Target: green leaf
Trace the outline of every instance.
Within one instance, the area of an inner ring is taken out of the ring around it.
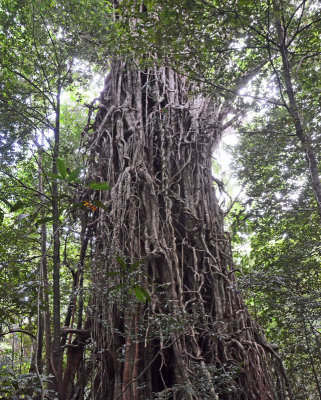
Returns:
[[[116,256],[116,260],[119,265],[125,270],[127,270],[127,264],[120,256]]]
[[[134,294],[137,300],[143,302],[144,302],[148,299],[150,299],[150,296],[148,294],[145,289],[140,286],[135,286],[133,289]]]
[[[67,169],[65,164],[63,160],[62,159],[58,158],[56,162],[58,171],[62,178],[65,179],[67,176]]]
[[[0,226],[3,222],[4,218],[4,213],[2,209],[0,209]]]
[[[144,295],[147,301],[151,301],[151,298],[148,292],[142,287],[140,287],[141,291]]]
[[[136,270],[140,267],[140,265],[144,263],[144,261],[142,260],[138,261],[137,261],[131,264],[129,270],[131,272],[135,271]]]
[[[24,203],[20,200],[17,201],[17,202],[10,207],[10,212],[13,212],[18,210],[24,207]]]
[[[61,180],[65,179],[63,177],[57,174],[52,173],[48,173],[48,177],[49,176],[52,178]]]
[[[90,183],[89,184],[89,188],[95,190],[109,190],[110,188],[107,182],[92,182]]]
[[[82,169],[81,165],[80,167],[78,167],[72,171],[70,173],[68,177],[68,180],[71,182],[77,182],[77,184],[79,180],[78,179]]]

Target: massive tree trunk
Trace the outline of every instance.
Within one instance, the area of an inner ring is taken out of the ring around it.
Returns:
[[[181,399],[268,400],[285,398],[279,361],[273,358],[273,351],[264,340],[257,326],[251,319],[237,289],[230,252],[230,244],[223,227],[223,217],[216,198],[212,178],[212,154],[220,139],[227,108],[216,104],[213,100],[196,94],[186,80],[169,68],[157,68],[141,72],[122,62],[114,62],[106,79],[93,134],[90,140],[91,161],[89,170],[90,180],[107,181],[112,190],[92,193],[92,201],[99,200],[107,206],[95,212],[93,223],[96,230],[96,248],[93,269],[93,303],[91,307],[92,338],[95,351],[92,366],[92,390],[90,399],[101,400]],[[138,268],[138,260],[144,260]],[[151,295],[149,300],[145,290]]]

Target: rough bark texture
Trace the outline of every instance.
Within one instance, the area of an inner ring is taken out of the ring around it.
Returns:
[[[92,222],[96,230],[96,249],[93,269],[94,297],[91,312],[92,337],[94,350],[90,399],[101,400],[181,399],[268,400],[285,398],[282,377],[278,374],[279,364],[270,357],[273,351],[264,340],[256,324],[251,320],[237,289],[231,260],[229,239],[224,233],[222,212],[219,208],[212,181],[212,154],[220,139],[227,109],[216,105],[211,99],[193,94],[187,81],[168,68],[157,68],[144,72],[132,69],[121,62],[114,62],[105,83],[93,134],[89,141],[91,160],[89,170],[90,180],[110,182],[111,190],[92,193],[92,201],[99,200],[106,205],[106,209],[99,207]],[[149,292],[152,300],[140,303],[137,298],[144,298],[142,288]],[[143,259],[141,266],[128,266]],[[128,268],[121,261],[118,257],[127,262]]]

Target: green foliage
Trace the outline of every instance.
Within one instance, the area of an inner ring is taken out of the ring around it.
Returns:
[[[104,182],[93,182],[89,183],[89,188],[95,190],[109,190],[109,186],[108,183]]]
[[[0,399],[15,399],[22,398],[28,400],[32,400],[32,396],[30,396],[30,393],[40,393],[40,389],[37,375],[35,373],[17,374],[6,366],[1,367],[0,368]]]
[[[90,34],[82,35],[86,31],[99,32],[107,22],[103,1],[48,1],[40,2],[28,1],[2,1],[0,7],[0,129],[1,164],[0,183],[2,190],[0,195],[2,224],[0,228],[0,332],[17,327],[35,335],[39,327],[37,314],[52,306],[52,236],[48,233],[53,224],[52,205],[53,199],[52,186],[57,178],[58,194],[56,198],[59,209],[59,232],[61,243],[61,300],[63,304],[68,304],[72,290],[74,271],[78,268],[79,250],[81,245],[80,220],[85,219],[89,211],[84,206],[75,213],[70,209],[76,198],[75,187],[81,190],[82,152],[78,150],[81,132],[88,121],[86,108],[71,99],[64,100],[68,89],[71,98],[82,88],[82,101],[89,100],[84,88],[92,74],[92,69],[85,65],[85,61],[97,56],[99,46],[87,45],[94,37]],[[5,398],[33,398],[40,392],[39,378],[31,388],[28,372],[32,367],[32,351],[28,352],[25,358],[21,359],[15,343],[11,345],[14,359],[4,361],[5,365],[11,362],[16,364],[11,374],[7,368],[0,385],[6,389]],[[44,288],[40,270],[41,259],[46,258],[49,277],[48,288],[49,304],[45,304],[38,294]],[[53,155],[57,141],[53,142],[53,132],[60,135],[60,151],[57,162],[57,174],[52,173]],[[46,253],[41,250],[40,227],[46,223],[47,232]],[[21,339],[21,346],[27,349],[31,347],[25,334]],[[80,295],[84,304],[88,301],[84,290],[79,288]],[[8,335],[1,339],[0,347],[9,343]],[[39,193],[38,175],[42,175],[43,187]],[[83,278],[86,283],[86,271],[83,271]],[[81,267],[85,270],[88,266],[87,262]],[[39,153],[42,160],[39,166]],[[26,369],[21,373],[23,364]]]
[[[239,51],[230,46],[239,35],[242,29],[238,26],[236,31],[231,23],[232,17],[225,15],[210,2],[196,1],[179,1],[175,0],[157,1],[149,1],[146,5],[147,10],[138,8],[133,1],[127,0],[120,3],[118,10],[121,17],[115,25],[116,33],[122,40],[114,40],[115,46],[110,46],[116,54],[130,58],[139,59],[143,66],[150,65],[156,63],[161,64],[165,62],[186,73],[194,79],[200,80],[206,85],[215,75],[215,87],[223,89],[224,85],[228,88],[234,86],[239,73],[239,69],[230,64],[228,69],[226,66],[233,55]]]
[[[137,301],[144,303],[151,300],[150,296],[146,289],[140,284],[144,276],[140,269],[140,268],[144,261],[136,261],[130,264],[128,264],[121,256],[116,256],[116,261],[120,268],[120,271],[114,271],[107,273],[107,278],[112,278],[116,280],[120,280],[122,283],[115,284],[109,287],[109,292],[114,292],[125,295],[125,297],[133,295]]]
[[[240,210],[231,215],[236,259],[242,271],[239,282],[248,300],[248,306],[258,322],[263,326],[269,341],[277,343],[290,380],[295,399],[313,399],[320,379],[319,373],[313,374],[313,369],[321,371],[319,347],[320,325],[321,316],[320,245],[319,239],[321,232],[320,222],[311,185],[308,180],[305,162],[295,137],[291,132],[288,113],[272,107],[269,114],[261,115],[240,129],[240,141],[233,155],[237,161],[234,167],[246,190],[248,197]]]
[[[102,50],[100,42],[96,44],[97,34],[101,38],[110,20],[108,8],[103,0],[80,1],[68,0],[55,1],[49,0],[39,2],[33,0],[17,1],[1,1],[0,16],[0,64],[1,68],[0,83],[0,115],[1,135],[4,130],[13,134],[13,140],[17,138],[22,140],[37,128],[47,131],[54,128],[55,120],[51,115],[58,111],[60,99],[58,95],[62,88],[68,88],[71,92],[80,86],[84,86],[92,75],[92,71],[85,62],[94,58],[98,62],[99,54]],[[3,148],[7,141],[3,138]]]
[[[78,183],[80,182],[79,177],[83,168],[80,166],[71,171],[68,177],[68,181],[70,182],[74,182]]]
[[[234,383],[234,378],[240,373],[240,367],[236,367],[225,363],[221,368],[218,368],[214,365],[207,365],[206,367],[200,363],[196,362],[192,362],[190,367],[192,372],[192,378],[190,383],[180,384],[175,384],[170,392],[166,391],[159,393],[155,393],[155,400],[168,400],[172,398],[173,394],[184,395],[190,395],[200,397],[205,400],[212,400],[214,395],[213,392],[217,395],[229,394],[234,393],[236,396],[239,390]]]
[[[67,176],[67,169],[65,163],[62,159],[58,158],[57,160],[57,164],[58,172],[60,173],[60,177],[63,179],[65,179]]]

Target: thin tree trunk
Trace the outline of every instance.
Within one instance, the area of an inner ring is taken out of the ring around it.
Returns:
[[[42,360],[43,345],[44,327],[43,299],[44,294],[43,279],[43,263],[46,262],[46,248],[44,249],[42,230],[41,226],[40,242],[41,240],[41,255],[39,269],[39,282],[38,305],[38,319],[37,342],[37,354],[36,361],[38,368],[39,373],[42,373],[43,369]],[[41,147],[38,150],[38,185],[39,199],[42,204],[43,201],[43,197],[42,166],[42,160]]]
[[[273,371],[283,380],[278,361],[272,360],[265,350],[263,338],[258,327],[251,319],[237,289],[231,257],[229,239],[224,233],[222,212],[219,208],[212,182],[212,154],[220,139],[223,125],[228,109],[195,93],[186,80],[169,68],[157,68],[146,71],[131,69],[122,61],[112,63],[110,73],[106,79],[93,135],[90,140],[90,180],[108,181],[112,190],[92,193],[92,198],[99,198],[107,207],[107,211],[100,207],[94,216],[96,235],[96,248],[93,270],[92,340],[96,347],[93,360],[94,372],[91,399],[98,400],[170,398],[179,400],[188,399],[260,400],[285,399],[285,394],[274,387]],[[151,301],[139,302],[134,294],[141,298],[141,286],[150,293]],[[118,257],[130,264],[140,260],[144,261],[140,269],[126,268]]]
[[[289,101],[289,109],[295,128],[296,135],[300,141],[305,154],[306,159],[309,170],[310,179],[317,204],[318,213],[321,218],[321,185],[317,157],[311,142],[304,129],[300,115],[291,76],[291,68],[288,50],[286,44],[286,38],[281,21],[278,17],[275,24],[277,31],[279,43],[279,48],[281,53],[283,70],[283,76],[287,94]],[[278,5],[275,9],[279,10]]]
[[[52,365],[54,372],[56,389],[59,393],[60,391],[62,369],[61,348],[60,343],[61,335],[60,312],[60,243],[59,220],[59,201],[58,184],[57,179],[54,178],[52,182],[52,208],[53,230],[53,330],[52,361]],[[56,117],[54,133],[54,142],[52,166],[52,171],[55,175],[58,173],[57,162],[59,156],[60,136],[60,99],[61,89],[59,83],[58,86],[56,100]]]
[[[41,253],[40,265],[40,269],[42,284],[42,304],[44,325],[45,343],[46,356],[45,357],[46,375],[52,375],[52,371],[51,360],[52,353],[50,313],[49,302],[49,284],[48,280],[47,257],[47,230],[46,223],[42,223],[40,227]],[[39,198],[40,202],[44,202],[43,190],[44,192],[43,181],[43,172],[42,151],[41,147],[38,151],[38,184]],[[43,211],[42,218],[45,218],[45,213]]]
[[[83,274],[85,258],[89,239],[89,229],[87,229],[86,219],[82,223],[81,242],[81,246],[77,271],[74,278],[74,284],[73,286],[66,318],[65,323],[65,327],[70,327],[68,343],[66,344],[68,333],[68,328],[62,338],[61,343],[62,348],[67,347],[67,357],[62,383],[62,392],[64,400],[69,400],[73,399],[81,400],[81,394],[85,388],[78,384],[80,380],[84,385],[86,382],[84,375],[84,371],[85,366],[83,360],[83,353],[86,340],[89,336],[88,325],[82,330],[83,297],[82,293],[83,285]],[[76,311],[77,297],[78,299],[78,312],[77,329],[73,329],[74,318]],[[78,380],[76,386],[74,383],[77,371],[78,373]],[[75,340],[71,340],[73,334],[76,334]],[[77,389],[80,393],[75,393]]]
[[[47,228],[46,223],[41,223],[40,228],[41,256],[40,261],[41,292],[41,301],[43,320],[43,328],[45,336],[45,370],[47,376],[53,375],[53,372],[51,362],[52,357],[51,326],[50,318],[49,295],[48,269],[47,264]],[[38,150],[38,183],[39,199],[41,203],[44,201],[43,191],[44,193],[43,178],[42,146]],[[47,384],[48,389],[53,389],[52,382]],[[42,214],[42,218],[45,218],[45,214],[43,210]],[[43,145],[43,137],[42,139],[41,146]]]

